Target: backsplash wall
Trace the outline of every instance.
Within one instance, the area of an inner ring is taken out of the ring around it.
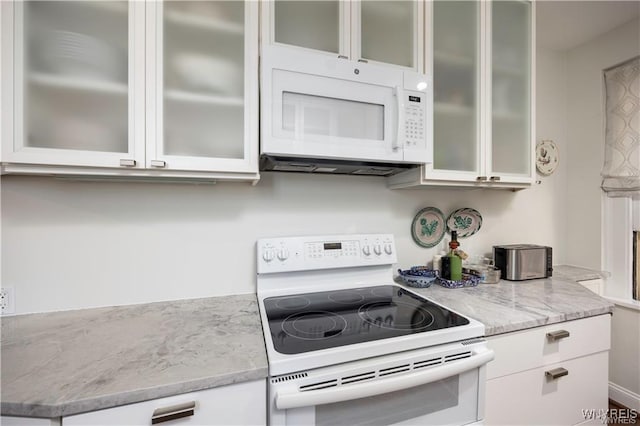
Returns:
[[[562,162],[555,174],[529,189],[520,192],[434,188],[419,190],[388,190],[383,178],[264,173],[258,186],[234,183],[211,185],[68,181],[44,177],[5,176],[1,178],[2,286],[14,287],[16,313],[39,312],[255,292],[255,239],[268,236],[355,233],[394,233],[396,240],[400,268],[424,264],[438,249],[423,249],[413,242],[409,229],[414,215],[423,207],[436,206],[447,215],[456,208],[473,207],[483,215],[483,225],[479,233],[460,242],[468,253],[489,253],[493,244],[525,242],[549,245],[554,248],[554,263],[563,263],[565,256],[565,218],[566,178]],[[538,99],[538,110],[544,109],[537,122],[538,138],[551,138],[562,146],[564,137],[562,93],[549,91]],[[564,64],[559,55],[551,52],[539,56],[538,87],[550,87],[563,80]]]

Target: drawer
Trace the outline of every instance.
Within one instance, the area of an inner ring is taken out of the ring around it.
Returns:
[[[496,336],[488,337],[488,346],[495,351],[495,359],[487,365],[487,378],[490,379],[531,369],[554,363],[595,353],[610,350],[610,338],[611,318],[609,314],[555,324]],[[555,333],[559,335],[556,339],[548,338],[547,333]]]
[[[187,425],[266,425],[266,380],[259,380],[228,385],[202,391],[194,392],[106,409],[71,416],[63,417],[61,426],[118,425],[136,426],[152,424],[152,418],[156,410],[169,409],[159,417],[160,423],[174,426]],[[193,414],[189,413],[189,407],[193,405]]]
[[[573,425],[589,420],[583,411],[593,409],[597,413],[599,409],[608,409],[608,351],[595,354],[519,373],[488,380],[486,388],[487,395],[484,421],[486,425],[541,425],[545,424],[562,425]],[[553,379],[546,376],[545,372],[557,368],[563,368],[568,371],[568,375]]]

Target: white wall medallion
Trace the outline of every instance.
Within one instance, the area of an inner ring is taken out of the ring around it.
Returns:
[[[541,140],[536,146],[536,165],[538,172],[547,176],[553,173],[558,165],[559,159],[558,149],[555,143],[551,140]]]

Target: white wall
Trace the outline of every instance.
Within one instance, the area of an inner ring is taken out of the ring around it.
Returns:
[[[468,206],[479,210],[485,219],[479,234],[462,241],[462,247],[470,252],[486,253],[494,243],[528,242],[558,246],[562,240],[554,233],[553,211],[544,206],[554,190],[552,186],[539,186],[523,192],[451,190],[390,191],[381,178],[265,174],[259,185],[225,184],[210,186],[122,183],[63,182],[49,178],[7,177],[2,179],[2,285],[15,287],[17,312],[32,312],[250,292],[255,291],[255,240],[267,236],[343,233],[390,232],[396,236],[401,267],[422,264],[431,258],[436,251],[419,248],[410,237],[410,224],[416,212],[425,206],[436,206],[447,214],[456,208]]]
[[[640,54],[640,20],[634,20],[613,30],[606,34],[567,52],[567,85],[568,107],[567,119],[568,137],[568,180],[567,263],[601,270],[601,180],[600,173],[604,159],[603,152],[604,146],[603,90],[602,73],[604,69]]]
[[[543,186],[554,186],[554,190],[549,192],[549,196],[539,207],[551,211],[553,218],[554,235],[561,243],[554,246],[554,263],[563,264],[566,257],[567,223],[567,174],[568,170],[567,153],[567,127],[566,123],[567,105],[567,86],[566,53],[538,48],[536,77],[537,81],[536,135],[538,141],[549,139],[556,143],[559,153],[559,165],[553,175],[546,177],[539,176]],[[559,248],[562,252],[558,253]]]
[[[602,77],[603,70],[640,54],[640,20],[636,19],[598,38],[567,52],[568,140],[567,249],[566,258],[568,263],[598,269],[602,269],[601,256],[602,244],[601,181],[600,172],[603,164],[604,134],[603,102],[604,96]],[[640,334],[638,330],[640,311],[616,306],[612,328],[612,346],[610,358],[610,381],[614,383],[614,389],[621,389],[625,391],[609,394],[619,402],[635,408],[640,408],[640,371],[638,366],[640,358]],[[619,395],[633,395],[628,399],[619,401]],[[612,287],[610,280],[606,285]],[[622,284],[630,286],[629,282]]]

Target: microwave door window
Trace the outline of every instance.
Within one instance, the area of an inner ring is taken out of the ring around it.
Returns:
[[[315,140],[323,142],[337,142],[343,139],[353,139],[367,141],[384,141],[384,105],[313,95],[290,92],[283,92],[282,115],[282,130],[299,140]]]

